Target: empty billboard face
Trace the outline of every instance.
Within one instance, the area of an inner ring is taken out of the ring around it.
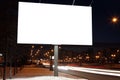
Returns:
[[[19,2],[19,6],[18,23],[18,32],[17,43],[28,44],[53,44],[61,45],[59,44],[68,45],[92,45],[92,16],[91,7],[81,6],[63,5],[53,4],[35,3]]]

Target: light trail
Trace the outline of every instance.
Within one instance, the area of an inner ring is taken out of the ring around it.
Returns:
[[[69,70],[78,71],[90,73],[99,74],[103,75],[116,76],[120,77],[120,71],[113,70],[109,70],[105,69],[107,70],[103,69],[97,69],[89,68],[79,67],[65,66],[59,66],[58,69]]]

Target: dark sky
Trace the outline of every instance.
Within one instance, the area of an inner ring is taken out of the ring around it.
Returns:
[[[98,42],[111,43],[120,43],[120,19],[119,22],[116,24],[111,23],[111,18],[114,16],[118,16],[116,17],[120,18],[120,0],[108,0],[110,1],[106,0],[98,0],[94,3],[92,4],[94,4],[93,7],[93,30],[94,42]]]
[[[93,19],[93,42],[96,43],[120,43],[120,21],[116,24],[111,23],[111,18],[114,16],[118,16],[116,17],[120,18],[120,0],[93,0],[92,6],[93,10],[92,12],[93,14],[92,13]],[[7,38],[13,42],[14,44],[14,40],[16,43],[17,33],[17,25],[18,11],[18,0],[1,0],[0,3],[0,36],[1,42],[0,44],[2,44],[6,38],[6,36],[10,38]],[[71,5],[73,1],[74,0],[19,0],[19,1],[36,2],[49,3],[60,4],[64,4]],[[91,0],[76,0],[74,5],[78,5],[89,6],[91,2]]]

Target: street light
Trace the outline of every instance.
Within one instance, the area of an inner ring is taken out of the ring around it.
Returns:
[[[85,56],[87,57],[85,58],[89,60],[91,58],[89,56]]]
[[[97,55],[96,54],[95,58],[98,59],[101,57]]]
[[[114,58],[117,56],[115,54],[111,54],[111,57]]]
[[[40,46],[41,50],[43,47],[44,46]]]
[[[118,21],[118,17],[113,17],[112,19],[112,23],[117,23]]]
[[[61,49],[61,46],[59,46],[59,49]]]
[[[52,50],[51,48],[51,52],[54,52],[53,48]]]
[[[118,54],[120,52],[119,48],[117,51]]]
[[[32,49],[36,46],[32,45]]]

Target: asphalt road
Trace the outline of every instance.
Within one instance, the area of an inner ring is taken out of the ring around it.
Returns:
[[[120,80],[120,77],[113,76],[103,75],[96,74],[83,72],[78,71],[66,70],[60,70],[60,72],[65,72],[63,73],[71,74],[78,77],[84,78],[90,80]]]

